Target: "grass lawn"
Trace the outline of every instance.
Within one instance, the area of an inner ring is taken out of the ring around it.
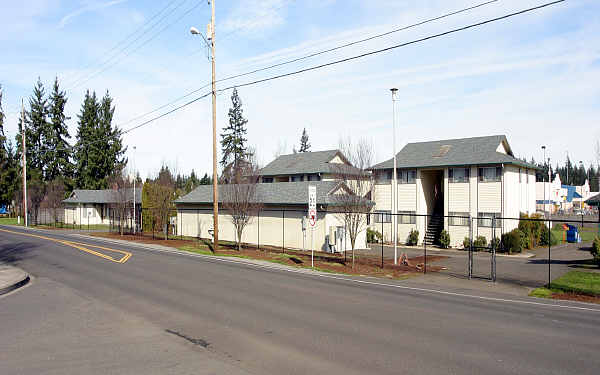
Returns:
[[[580,229],[579,231],[582,242],[589,242],[593,241],[598,234],[598,225],[590,225]],[[564,234],[565,232],[562,227],[562,224],[555,224],[552,231],[561,242],[563,242],[563,238],[566,238]]]
[[[0,217],[0,224],[9,225],[17,225],[17,218],[4,217]]]
[[[570,271],[561,277],[554,280],[548,285],[542,288],[537,288],[530,293],[530,296],[545,298],[554,298],[558,296],[570,295],[575,296],[589,296],[600,300],[600,273],[596,272]]]

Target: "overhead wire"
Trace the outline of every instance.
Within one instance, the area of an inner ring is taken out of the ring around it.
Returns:
[[[109,59],[113,57],[109,55],[133,36],[141,34],[142,30],[154,20],[158,16],[173,4],[177,0],[171,0],[166,6],[162,8],[149,19],[146,21],[139,27],[129,34],[102,55],[106,57],[101,60],[105,60],[99,65],[101,65]],[[67,77],[65,80],[67,84],[74,83],[76,82],[84,76],[85,76],[85,72],[81,75],[78,75],[74,80],[70,79],[74,77]],[[86,70],[95,64],[95,62],[91,62],[84,66],[81,70]],[[151,29],[155,26],[151,26],[147,31]],[[162,19],[158,22],[162,21]],[[126,48],[127,46],[123,47]]]
[[[111,61],[106,64],[100,69],[92,73],[83,80],[75,83],[68,87],[68,90],[71,90],[80,86],[88,82],[92,79],[103,73],[109,69],[113,67],[128,57],[135,52],[136,52],[158,37],[161,33],[186,16],[202,4],[198,1],[195,5],[185,11],[177,18],[171,22],[165,25],[155,33],[132,50],[131,50],[120,57],[117,55],[118,59]],[[140,40],[137,37],[135,41]],[[145,34],[141,34],[140,37],[144,35]],[[184,0],[184,4],[185,2],[188,0]],[[121,51],[125,53],[125,50]]]
[[[500,0],[491,0],[454,11],[405,26],[359,40],[351,42],[307,55],[290,60],[268,66],[243,73],[224,77],[216,80],[216,83],[225,81],[253,74],[296,62],[320,55],[361,43],[419,26],[455,15],[479,8],[499,1]],[[127,121],[123,125],[131,123],[157,111],[175,103],[207,87],[212,83],[207,83],[201,87],[158,107],[151,111],[140,115]],[[244,28],[238,28],[221,39],[221,40],[238,31]]]

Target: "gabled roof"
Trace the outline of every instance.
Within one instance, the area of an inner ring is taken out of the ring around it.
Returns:
[[[110,189],[98,190],[89,190],[75,189],[67,199],[63,200],[64,203],[95,203],[99,204],[104,203],[117,203],[118,198],[115,190]],[[142,188],[136,188],[135,197],[136,203],[142,204]],[[128,188],[125,192],[127,201],[133,201],[133,188]]]
[[[565,189],[567,191],[566,200],[568,202],[572,202],[574,198],[579,199],[583,197],[576,191],[576,186],[568,185],[561,185],[561,188]]]
[[[596,193],[596,194],[585,201],[586,204],[593,206],[600,206],[600,193]]]
[[[329,163],[338,155],[345,163],[349,164],[345,156],[338,150],[326,150],[328,151],[309,152],[281,155],[259,171],[260,176],[292,175],[297,174],[336,173],[339,164],[333,163]],[[360,174],[360,170],[356,169],[357,174]]]
[[[306,181],[302,182],[290,182],[258,183],[256,186],[256,197],[259,202],[265,205],[308,205],[308,186],[312,185],[316,186],[317,196],[317,204],[322,205],[335,205],[336,201],[332,194],[339,188],[342,183],[337,181]],[[176,200],[175,204],[213,204],[212,185],[200,185],[190,193]],[[219,202],[223,203],[223,185],[219,185]]]
[[[538,167],[514,157],[507,140],[506,136],[502,135],[454,139],[425,142],[409,143],[396,155],[398,168],[417,168],[480,165],[510,164],[533,169],[538,169]],[[393,158],[373,166],[371,170],[388,169],[393,168]],[[498,147],[503,147],[507,154],[498,151]]]

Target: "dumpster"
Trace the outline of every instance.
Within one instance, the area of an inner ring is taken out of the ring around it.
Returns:
[[[578,232],[578,228],[572,225],[568,225],[568,229],[566,232],[566,238],[567,242],[572,243],[576,243],[581,242],[581,240]]]

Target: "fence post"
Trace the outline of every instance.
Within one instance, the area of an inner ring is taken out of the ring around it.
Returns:
[[[472,278],[473,268],[473,219],[469,214],[469,239],[468,260],[468,274],[469,280]]]
[[[285,253],[285,210],[283,210],[282,213],[282,252]]]
[[[496,265],[495,261],[496,255],[496,218],[494,215],[492,218],[492,236],[491,257],[491,278],[494,283],[496,280],[496,271],[495,267]]]
[[[425,218],[425,222],[424,237],[423,241],[424,247],[424,274],[426,274],[427,254],[427,246],[426,241],[427,225],[428,217],[426,213]]]
[[[257,238],[258,236],[257,243],[257,249],[260,250],[260,210],[258,210],[257,215]]]
[[[550,287],[551,279],[551,237],[552,223],[550,219],[548,221],[549,228],[548,233],[548,288]]]
[[[384,230],[383,219],[382,221],[380,216],[381,228],[382,229],[381,236],[381,260],[382,270],[384,267]]]

